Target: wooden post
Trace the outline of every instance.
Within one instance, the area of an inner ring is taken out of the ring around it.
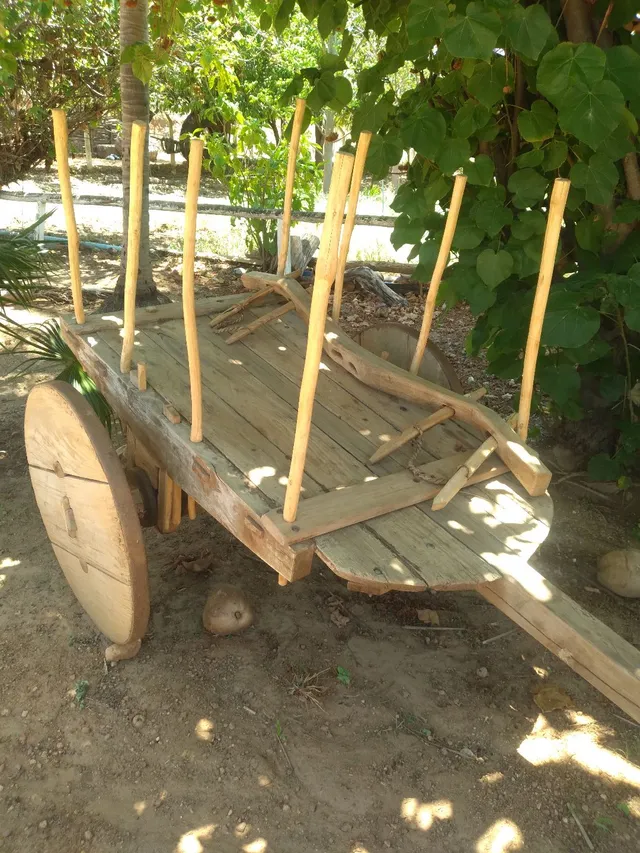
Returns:
[[[283,276],[289,249],[292,204],[296,164],[306,106],[306,101],[298,97],[292,124],[287,170],[283,211],[281,236],[278,255],[277,275]]]
[[[79,258],[79,240],[72,198],[68,157],[68,131],[66,115],[64,111],[59,109],[53,109],[52,114],[55,149],[60,187],[66,225],[70,271],[75,320],[79,324],[85,323],[85,317],[82,299],[82,293]]]
[[[131,368],[132,355],[134,343],[136,296],[141,230],[141,225],[146,124],[141,121],[134,121],[131,131],[130,168],[130,196],[124,302],[124,328],[120,367],[122,373],[128,373]]]
[[[197,209],[204,143],[203,140],[194,138],[190,144],[188,177],[185,201],[185,223],[183,265],[183,308],[186,343],[188,356],[191,402],[191,442],[201,442],[203,437],[202,422],[202,396],[201,371],[195,307],[194,275]]]
[[[527,340],[523,368],[523,374],[517,424],[518,435],[524,440],[527,438],[536,366],[540,345],[542,328],[551,284],[564,213],[570,186],[569,179],[557,178],[554,183],[549,206],[547,223],[542,251],[540,267]]]
[[[350,242],[355,224],[358,200],[367,156],[372,134],[367,131],[360,134],[357,145],[349,195],[346,218],[342,234],[334,288],[332,319],[338,323],[340,316],[343,288],[343,282]]]
[[[283,513],[284,521],[293,522],[296,516],[302,483],[310,431],[313,406],[322,352],[328,300],[336,268],[340,234],[346,198],[354,160],[353,155],[341,153],[336,156],[317,262],[308,324],[307,345],[299,398],[297,420],[289,475]]]
[[[197,516],[197,504],[195,500],[192,496],[188,495],[187,500],[187,506],[188,516],[190,520],[195,520]]]
[[[458,175],[455,179],[450,206],[440,247],[429,288],[419,337],[410,367],[410,373],[417,374],[426,348],[433,319],[438,291],[442,276],[448,264],[450,252],[460,210],[463,195],[467,180],[465,176]]]

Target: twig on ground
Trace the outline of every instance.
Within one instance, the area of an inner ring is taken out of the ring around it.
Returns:
[[[466,627],[453,627],[431,626],[402,626],[405,630],[424,631],[465,631],[470,630]]]
[[[491,643],[507,637],[517,632],[518,629],[515,628],[508,630],[499,634],[482,641],[482,645],[490,644]]]
[[[570,803],[567,803],[567,807],[571,814],[586,843],[589,849],[589,850],[593,851],[595,849],[593,844],[573,807]]]
[[[614,713],[612,715],[624,722],[634,727],[640,728],[640,724]]]

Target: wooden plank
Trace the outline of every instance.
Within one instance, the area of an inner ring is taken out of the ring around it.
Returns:
[[[242,340],[253,333],[259,328],[283,316],[291,311],[295,310],[292,303],[285,303],[266,313],[261,315],[246,325],[232,333],[226,340],[226,344],[232,344]]]
[[[502,578],[477,589],[491,603],[497,607],[619,707],[634,720],[640,723],[640,651],[627,642],[552,584],[530,566],[523,564],[512,569]]]
[[[246,479],[242,472],[206,442],[194,446],[190,441],[188,425],[171,425],[161,413],[165,400],[152,388],[140,395],[119,373],[119,354],[102,340],[92,343],[70,332],[63,322],[62,327],[65,340],[118,413],[127,421],[149,450],[166,465],[169,475],[208,512],[259,557],[289,580],[295,580],[310,573],[314,546],[305,544],[288,547],[283,546],[266,533],[259,519],[270,507],[263,493]]]
[[[174,525],[173,518],[173,509],[174,483],[165,470],[161,469],[159,473],[158,494],[158,513],[157,528],[160,533],[167,534],[175,531],[177,525]]]
[[[85,323],[80,325],[76,323],[72,315],[68,315],[63,318],[65,324],[69,331],[81,335],[93,334],[103,330],[121,329],[123,325],[123,311],[104,314],[95,314],[89,315]],[[181,302],[173,302],[162,305],[142,307],[136,310],[134,322],[136,328],[145,325],[164,322],[183,318],[183,307]],[[247,299],[247,293],[241,293],[222,296],[209,297],[197,300],[195,307],[196,316],[215,314],[226,310]]]
[[[550,482],[551,474],[538,457],[496,413],[486,407],[407,372],[365,350],[353,341],[348,336],[338,325],[327,319],[325,327],[324,347],[329,356],[363,382],[385,392],[427,405],[448,406],[454,409],[456,418],[469,422],[489,433],[498,442],[498,454],[531,495],[544,494]],[[298,283],[292,280],[274,276],[267,281],[280,293],[295,303],[298,313],[306,319],[309,315],[310,301],[306,292]],[[251,275],[245,274],[243,281]],[[261,274],[263,281],[267,274]]]
[[[423,479],[419,479],[408,471],[392,474],[364,483],[333,491],[302,501],[295,522],[291,523],[285,522],[281,510],[272,510],[261,518],[265,527],[283,542],[299,542],[393,512],[433,498],[442,488],[441,484],[464,463],[467,454],[461,453],[454,456],[422,465],[417,469]],[[494,479],[508,470],[501,462],[484,465],[471,479],[469,483],[477,483],[489,479]]]

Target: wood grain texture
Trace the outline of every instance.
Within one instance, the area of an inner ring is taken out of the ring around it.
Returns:
[[[498,444],[498,454],[530,494],[534,496],[544,494],[551,480],[551,473],[541,461],[538,456],[495,412],[480,404],[412,375],[367,351],[352,341],[338,325],[327,319],[324,332],[324,348],[329,356],[364,383],[390,394],[426,405],[449,406],[455,411],[455,417],[468,422],[493,436]],[[310,302],[307,294],[297,282],[260,273],[261,281],[274,285],[277,291],[295,303],[298,313],[306,320],[309,316]],[[243,280],[252,274],[243,275]]]
[[[291,311],[295,310],[295,306],[291,303],[286,303],[258,317],[233,333],[226,339],[226,344],[232,344],[242,340],[247,337],[259,328],[285,315]]]
[[[434,498],[432,508],[435,512],[444,509],[463,487],[471,483],[476,472],[489,458],[497,448],[497,441],[491,436],[483,442],[457,469]]]
[[[99,630],[114,642],[125,643],[142,637],[147,627],[149,607],[146,555],[138,517],[123,469],[108,436],[93,410],[83,397],[67,383],[55,381],[36,386],[29,395],[25,415],[25,441],[30,473],[37,503],[48,535],[62,569],[77,598]],[[47,439],[43,448],[43,433]]]
[[[72,195],[68,157],[68,130],[66,114],[63,110],[53,109],[52,114],[55,150],[61,197],[63,205],[67,238],[71,285],[75,319],[78,324],[85,323],[79,256],[79,240]]]
[[[277,262],[277,271],[279,275],[284,274],[288,254],[292,213],[292,207],[296,165],[306,107],[306,100],[297,97],[294,115],[292,120],[286,177],[281,236]]]

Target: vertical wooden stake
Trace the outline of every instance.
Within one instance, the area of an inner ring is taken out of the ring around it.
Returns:
[[[187,500],[187,506],[188,516],[190,520],[195,520],[197,516],[197,504],[195,500],[192,496],[188,495]]]
[[[467,179],[464,175],[458,175],[455,179],[450,206],[439,251],[428,291],[420,333],[410,368],[411,374],[417,374],[427,345],[434,314],[437,296],[441,280],[448,263],[452,242],[455,232]]]
[[[358,200],[367,156],[372,134],[367,131],[360,134],[357,145],[348,201],[346,218],[342,234],[334,288],[332,315],[334,321],[339,322],[343,289],[343,282],[350,242],[355,224]]]
[[[523,440],[527,438],[536,366],[540,345],[542,328],[551,284],[564,213],[571,182],[567,179],[559,178],[555,180],[550,200],[539,273],[528,334],[523,367],[523,373],[517,425],[517,432]]]
[[[137,375],[138,389],[141,391],[145,391],[147,387],[147,378],[146,363],[140,362],[137,365]]]
[[[192,442],[201,442],[203,437],[202,424],[202,396],[201,371],[195,307],[194,275],[197,209],[204,143],[203,140],[194,138],[190,143],[188,178],[185,202],[185,222],[183,264],[183,309],[186,343],[188,356],[191,402],[191,433],[190,437]]]
[[[172,530],[176,530],[181,521],[182,513],[182,491],[179,485],[173,480],[173,492],[171,500],[171,526]]]
[[[124,329],[120,368],[122,373],[128,373],[131,368],[132,353],[134,345],[136,294],[139,259],[143,194],[143,172],[144,164],[146,124],[141,121],[134,121],[131,131],[130,168],[130,196],[124,302]]]
[[[322,354],[328,300],[337,265],[337,256],[345,203],[354,161],[353,155],[341,153],[336,155],[317,262],[308,324],[307,345],[300,390],[296,428],[283,513],[284,521],[293,522],[296,517],[302,483],[311,424],[312,413],[320,363]]]
[[[68,157],[68,131],[66,115],[64,111],[59,109],[53,109],[52,115],[55,149],[60,188],[66,224],[72,293],[75,319],[78,324],[85,323],[85,318],[82,297],[79,257],[79,240],[72,198]]]
[[[279,277],[284,274],[289,248],[292,204],[296,164],[299,148],[303,122],[305,113],[306,101],[298,97],[292,124],[287,170],[283,211],[281,236],[278,255],[277,273]]]

